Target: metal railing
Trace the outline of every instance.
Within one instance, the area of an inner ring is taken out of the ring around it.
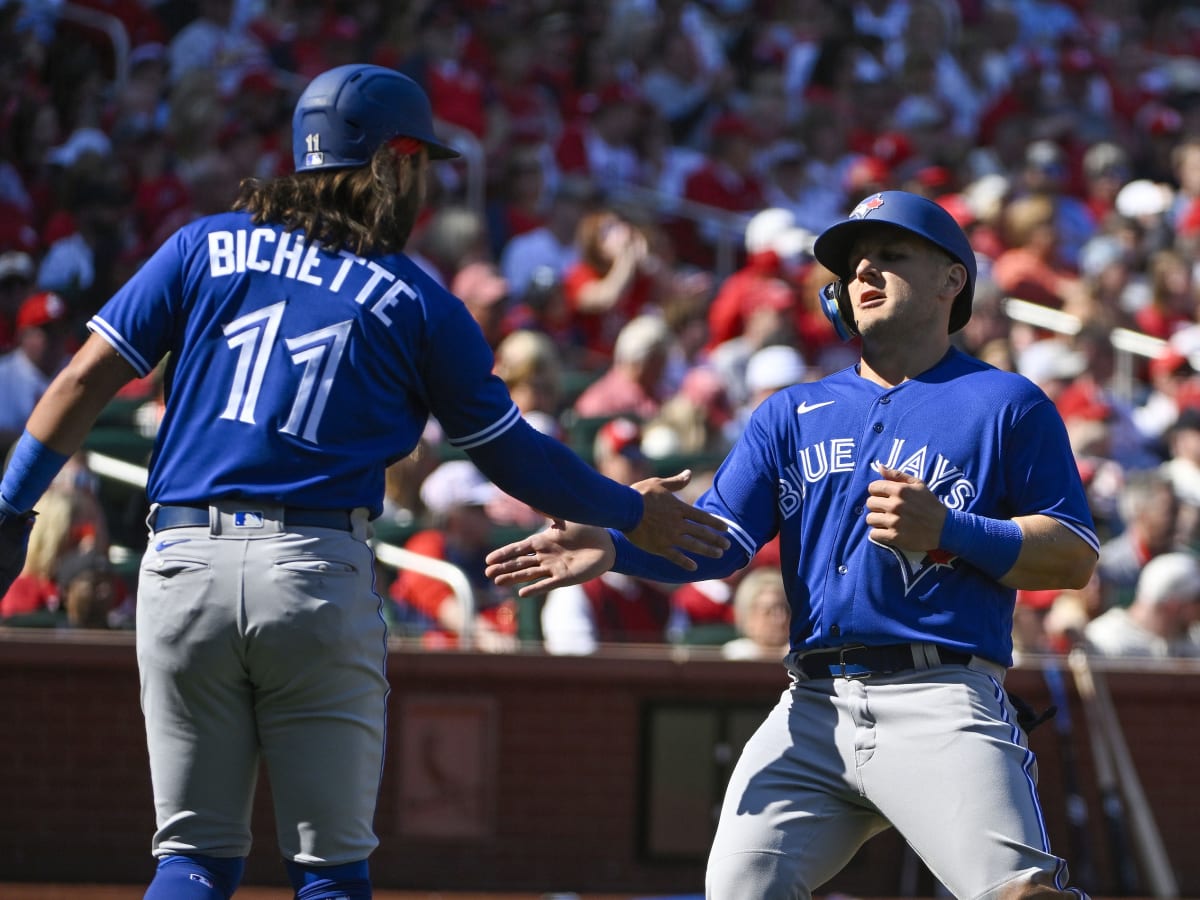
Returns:
[[[695,224],[713,243],[714,254],[713,275],[719,282],[734,271],[740,249],[744,243],[746,227],[752,213],[734,212],[689,200],[679,196],[629,184],[613,194],[610,200],[616,203],[628,203],[654,212],[664,219],[679,218]]]
[[[396,545],[372,539],[370,544],[378,560],[396,569],[410,570],[446,583],[451,589],[462,612],[463,622],[458,635],[460,649],[470,649],[473,644],[475,607],[474,594],[468,578],[462,569],[446,561],[426,556]],[[89,469],[99,477],[109,479],[145,490],[149,473],[146,468],[109,455],[87,450]],[[141,551],[127,547],[115,546],[110,549],[111,560],[117,564],[136,555]]]
[[[59,6],[58,14],[61,19],[102,32],[112,44],[114,69],[113,84],[118,94],[124,87],[128,78],[129,66],[130,42],[128,33],[121,20],[114,16],[92,8],[69,3]]]
[[[1108,336],[1113,348],[1115,369],[1113,380],[1114,391],[1123,401],[1132,402],[1136,395],[1137,381],[1135,358],[1152,359],[1159,355],[1168,344],[1165,340],[1124,328],[1113,328]],[[1017,298],[1006,298],[1002,306],[1008,319],[1069,337],[1080,333],[1084,324],[1077,316]]]

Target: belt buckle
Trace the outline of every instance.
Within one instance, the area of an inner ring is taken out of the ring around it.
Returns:
[[[850,663],[851,667],[863,668],[861,672],[852,672],[847,669],[847,663],[844,656],[849,651],[861,649],[866,649],[866,645],[860,644],[839,647],[838,662],[836,667],[830,666],[831,670],[836,668],[835,677],[840,677],[849,680],[864,680],[872,677],[873,673],[863,667]]]

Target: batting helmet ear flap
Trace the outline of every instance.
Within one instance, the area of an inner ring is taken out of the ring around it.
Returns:
[[[846,342],[859,334],[849,307],[849,300],[842,280],[837,280],[827,284],[820,289],[819,294],[822,310],[833,326],[840,339]]]

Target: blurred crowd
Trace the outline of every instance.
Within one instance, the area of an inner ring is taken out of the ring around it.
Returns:
[[[736,0],[468,0],[395,4],[366,0],[33,0],[0,3],[0,447],[14,441],[35,401],[83,338],[86,319],[181,223],[228,207],[241,178],[290,170],[292,102],[310,77],[342,62],[370,62],[403,70],[427,88],[442,132],[465,156],[443,167],[410,248],[420,264],[464,301],[496,352],[496,367],[526,418],[625,483],[691,466],[696,496],[763,396],[838,369],[856,358],[821,314],[816,290],[833,277],[811,258],[812,239],[869,193],[894,187],[922,193],[946,207],[969,234],[981,267],[972,320],[955,339],[967,352],[1033,379],[1057,405],[1068,426],[1104,544],[1098,574],[1086,592],[1021,593],[1013,629],[1018,652],[1060,651],[1085,641],[1099,652],[1160,657],[1200,655],[1200,8],[1179,0]],[[391,469],[380,536],[460,566],[474,585],[473,639],[496,650],[536,638],[551,653],[586,653],[609,641],[721,645],[729,658],[781,658],[787,645],[787,613],[769,544],[745,571],[723,582],[663,586],[612,574],[530,605],[497,591],[481,575],[487,550],[545,524],[449,450],[433,421],[419,449]],[[26,572],[0,604],[6,623],[131,628],[132,584],[112,568],[105,510],[83,453],[44,497]],[[380,567],[394,632],[435,647],[455,644],[467,609],[442,581]],[[154,375],[131,384],[120,399],[141,406],[129,428],[153,435],[162,387]],[[112,22],[129,38],[127,55],[110,40]]]

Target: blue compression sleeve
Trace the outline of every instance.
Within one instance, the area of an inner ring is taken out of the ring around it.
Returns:
[[[0,484],[0,500],[8,504],[18,512],[25,512],[33,508],[66,462],[68,457],[45,446],[26,430],[15,445],[9,465]]]
[[[496,439],[471,450],[470,457],[482,472],[502,490],[543,513],[583,524],[610,527],[623,531],[633,529],[642,518],[642,496],[635,490],[604,477],[561,442],[539,432],[522,419]]]
[[[1013,567],[1019,555],[1023,541],[1023,533],[1018,525],[1011,520],[995,519],[955,510],[948,510],[940,537],[939,546],[956,554],[997,581]]]
[[[634,545],[620,532],[608,529],[615,548],[615,558],[612,571],[632,576],[668,583],[682,583],[724,578],[748,564],[750,559],[745,550],[737,541],[731,541],[730,546],[720,558],[690,556],[697,564],[697,570],[689,572],[662,557],[643,550]]]

